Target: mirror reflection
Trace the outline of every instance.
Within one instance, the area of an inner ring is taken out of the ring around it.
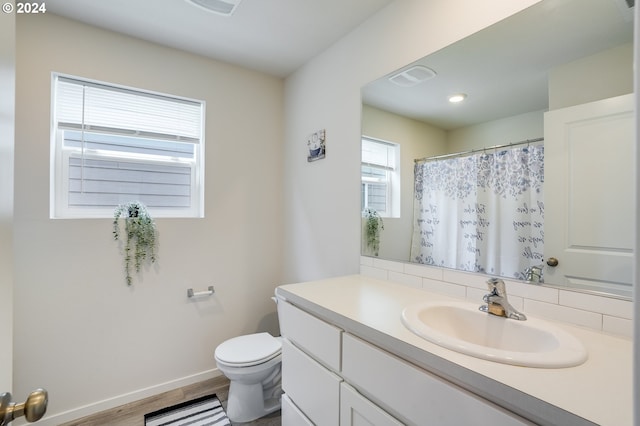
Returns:
[[[626,0],[545,0],[488,28],[368,84],[362,90],[362,165],[363,255],[462,269],[627,297],[631,297],[633,203],[633,101],[633,11]],[[492,169],[513,170],[515,164],[523,165],[525,153],[532,155],[526,175],[507,174],[506,184],[478,171]],[[512,199],[510,207],[499,207],[494,199],[477,198],[489,195],[500,200],[510,197],[508,188],[529,191]],[[447,101],[451,95],[461,95],[462,101],[454,103]],[[516,163],[499,162],[511,155]]]

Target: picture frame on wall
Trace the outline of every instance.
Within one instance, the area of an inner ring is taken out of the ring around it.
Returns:
[[[307,138],[308,154],[307,161],[310,162],[316,161],[325,158],[326,152],[326,144],[325,146],[326,138],[326,133],[325,129],[323,129],[311,134]]]

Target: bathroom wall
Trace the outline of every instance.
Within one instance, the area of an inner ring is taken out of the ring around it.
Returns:
[[[537,2],[533,0],[471,2],[462,0],[438,0],[434,1],[404,0],[390,4],[323,53],[314,58],[286,80],[285,93],[285,111],[286,119],[284,160],[285,194],[284,215],[286,224],[284,246],[285,282],[297,282],[358,272],[360,247],[360,204],[359,181],[361,104],[360,89],[363,85],[498,21]],[[327,157],[323,160],[307,164],[305,136],[320,128],[327,128]]]
[[[2,13],[0,17],[0,163],[0,342],[0,393],[12,390],[12,369],[13,347],[12,343],[13,321],[13,255],[12,251],[13,233],[12,225],[13,219],[13,180],[14,151],[15,79],[15,14]]]
[[[15,152],[15,312],[14,395],[20,401],[35,387],[45,387],[50,393],[49,425],[217,375],[212,352],[219,343],[232,336],[259,331],[278,332],[274,305],[270,298],[282,278],[282,223],[283,80],[81,24],[51,14],[17,16],[17,84]],[[51,75],[52,71],[199,99],[206,100],[206,160],[205,219],[158,219],[159,241],[158,261],[126,287],[121,252],[111,236],[111,219],[49,220],[49,143]],[[186,298],[187,289],[202,290],[214,284],[215,296],[192,301]]]
[[[530,139],[540,138],[544,136],[544,111],[534,111],[526,113],[456,129],[447,132],[447,141],[450,152],[459,152],[478,149]]]
[[[633,92],[633,44],[629,43],[559,66],[549,73],[549,109],[552,110],[626,94]],[[590,87],[587,91],[583,90],[584,87]]]

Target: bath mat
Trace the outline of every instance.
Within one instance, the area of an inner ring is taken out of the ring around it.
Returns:
[[[212,394],[156,411],[145,415],[145,426],[216,426],[231,425],[217,396]]]

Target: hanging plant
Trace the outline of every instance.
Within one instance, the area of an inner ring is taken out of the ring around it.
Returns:
[[[364,210],[365,222],[366,247],[372,252],[374,256],[378,256],[380,243],[380,231],[384,229],[384,224],[382,219],[376,210],[369,208]]]
[[[156,234],[157,234],[155,222],[149,214],[146,207],[143,203],[137,201],[119,205],[114,210],[113,233],[114,240],[119,240],[124,237],[124,254],[126,281],[128,286],[132,284],[131,270],[132,262],[136,272],[140,272],[140,268],[145,261],[155,262],[156,258]],[[124,222],[124,234],[121,234],[121,229],[119,221],[122,218]]]

